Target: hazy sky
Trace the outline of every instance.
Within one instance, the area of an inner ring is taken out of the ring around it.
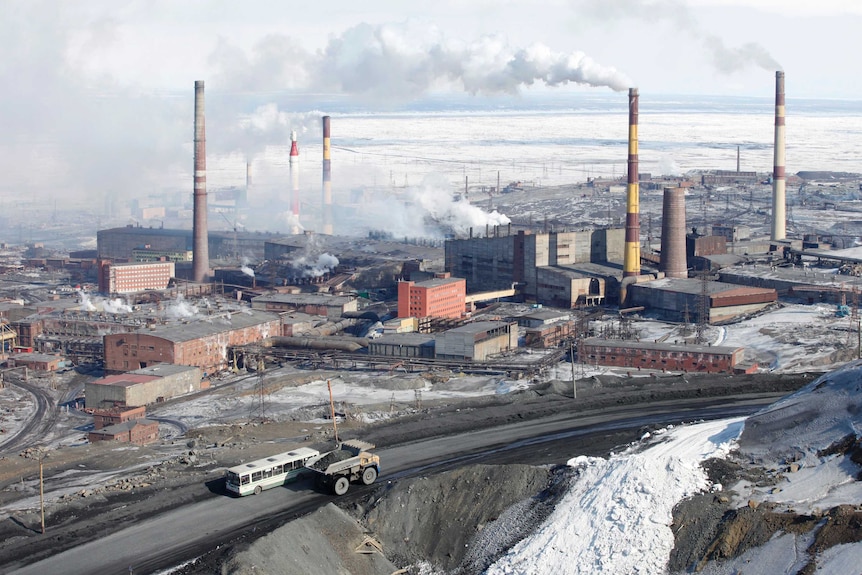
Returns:
[[[862,45],[862,2],[854,0],[448,0],[409,2],[398,0],[242,0],[3,0],[0,4],[0,126],[0,200],[27,188],[42,193],[60,173],[69,193],[101,197],[110,189],[120,196],[149,190],[169,172],[184,173],[190,169],[190,131],[193,83],[200,79],[207,81],[207,128],[215,124],[223,135],[238,129],[236,117],[253,111],[275,93],[295,92],[307,107],[293,112],[317,113],[316,94],[341,93],[380,108],[411,101],[427,93],[450,90],[474,94],[527,93],[548,90],[621,90],[637,85],[643,94],[722,94],[772,97],[776,68],[786,70],[788,97],[858,98],[858,66],[853,64]]]

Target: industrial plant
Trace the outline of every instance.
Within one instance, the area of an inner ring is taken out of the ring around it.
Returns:
[[[464,207],[507,214],[507,219],[458,231],[442,217],[421,223],[436,226],[437,236],[396,237],[388,231],[385,214],[377,227],[360,236],[335,235],[337,217],[350,217],[351,208],[338,200],[362,204],[375,190],[333,194],[332,117],[322,115],[322,177],[318,202],[299,179],[299,143],[296,130],[290,130],[284,200],[271,205],[283,229],[273,232],[239,229],[251,192],[251,162],[246,165],[246,189],[208,192],[204,81],[194,83],[192,211],[175,213],[191,225],[177,228],[136,224],[98,230],[96,249],[49,256],[36,245],[16,259],[12,250],[2,263],[5,275],[20,297],[7,290],[0,306],[2,354],[8,366],[48,371],[68,366],[94,365],[106,378],[87,385],[85,404],[90,409],[133,409],[189,393],[207,392],[210,377],[256,369],[260,365],[349,366],[353,369],[456,370],[528,379],[560,361],[657,372],[754,373],[759,359],[742,348],[710,344],[709,329],[750,318],[788,302],[834,304],[839,315],[858,321],[862,252],[846,246],[853,233],[787,235],[787,182],[802,190],[825,177],[845,176],[815,172],[786,177],[784,72],[775,76],[774,165],[771,173],[741,171],[739,148],[736,169],[657,177],[639,172],[639,91],[628,90],[627,172],[620,179],[600,179],[549,188],[518,182],[472,187],[451,193]],[[661,341],[641,333],[639,323],[645,319],[679,327],[678,335]],[[27,287],[26,272],[33,269],[59,279],[51,290]],[[723,217],[705,217],[709,203],[720,203],[724,195]],[[518,210],[526,202],[544,202],[543,215]],[[624,192],[624,218],[608,207]],[[753,205],[771,188],[768,213]],[[221,217],[232,229],[209,229]],[[387,199],[392,205],[409,200],[395,195]]]

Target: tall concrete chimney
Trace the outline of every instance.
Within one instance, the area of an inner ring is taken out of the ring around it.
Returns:
[[[291,202],[291,211],[292,215],[291,219],[292,225],[291,233],[296,234],[300,233],[299,224],[300,213],[299,182],[299,155],[296,131],[291,131],[291,146],[289,158],[289,166],[292,185]]]
[[[785,158],[785,75],[783,71],[776,71],[775,107],[774,148],[773,193],[773,213],[771,239],[775,241],[785,239],[786,235]]]
[[[664,191],[661,239],[660,270],[664,272],[667,277],[674,278],[687,278],[686,233],[685,190],[681,188],[674,188],[666,187]]]
[[[640,275],[639,212],[638,146],[638,102],[639,98],[637,88],[629,88],[629,120],[628,155],[627,206],[625,234],[625,244],[623,277],[631,277]]]
[[[207,215],[206,166],[206,144],[204,111],[205,107],[204,96],[204,81],[195,81],[194,152],[193,226],[193,279],[197,282],[205,282],[209,274]]]
[[[323,207],[323,233],[331,235],[333,233],[332,218],[332,201],[331,178],[331,159],[330,152],[331,148],[330,137],[330,116],[323,116],[322,120],[323,126],[323,195],[322,199]]]

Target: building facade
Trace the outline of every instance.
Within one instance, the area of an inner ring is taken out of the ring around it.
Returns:
[[[208,382],[203,379],[201,368],[160,364],[127,373],[110,375],[85,384],[85,401],[87,408],[108,411],[122,408],[139,407],[161,402],[171,398],[208,388]],[[134,417],[129,416],[112,422],[119,423]]]
[[[688,345],[588,338],[583,341],[579,349],[583,356],[581,360],[585,363],[629,368],[712,373],[734,373],[744,358],[744,348],[696,345]],[[757,369],[755,365],[748,370]]]
[[[479,361],[485,361],[489,356],[517,348],[519,331],[517,323],[510,322],[483,321],[470,323],[441,333],[434,334],[436,357],[446,359],[459,359]]]
[[[420,317],[459,318],[463,316],[465,311],[466,282],[463,278],[441,277],[421,282],[403,281],[398,283],[398,317]]]
[[[104,262],[100,269],[99,280],[99,292],[110,294],[132,293],[147,290],[160,290],[168,287],[171,279],[175,277],[175,263],[171,261],[156,262],[118,263]]]
[[[146,445],[158,441],[159,436],[158,431],[159,426],[158,422],[146,419],[136,419],[95,430],[88,433],[88,440],[92,443],[103,441],[108,441],[126,443],[131,443],[137,445]]]
[[[281,320],[277,315],[255,310],[245,312],[222,313],[196,321],[134,332],[118,333],[106,335],[104,341],[105,356],[104,361],[106,373],[115,373],[131,371],[161,363],[199,367],[204,373],[204,377],[227,368],[229,364],[228,347],[260,342],[268,337],[281,335]]]

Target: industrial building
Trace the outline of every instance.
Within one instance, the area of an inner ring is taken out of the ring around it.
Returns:
[[[599,339],[600,338],[586,338],[579,347],[583,363],[629,368],[712,373],[735,373],[745,357],[743,348],[696,345],[680,345],[665,343]],[[746,367],[747,372],[753,372],[756,368],[756,365]]]
[[[94,429],[99,429],[131,420],[138,419],[142,419],[146,417],[146,410],[145,406],[136,406],[134,407],[122,405],[117,405],[114,407],[103,409],[97,409],[92,412]]]
[[[228,367],[227,348],[261,341],[270,336],[280,335],[281,320],[277,315],[256,310],[221,312],[198,321],[153,327],[144,330],[106,335],[104,339],[105,358],[104,363],[106,372],[114,373],[131,371],[159,363],[167,363],[199,367],[206,377]]]
[[[436,357],[444,359],[458,359],[480,361],[485,361],[490,356],[518,348],[518,326],[515,322],[479,321],[471,323],[442,332],[434,334]]]
[[[99,292],[107,294],[122,294],[148,290],[159,290],[167,288],[175,275],[175,265],[174,261],[122,263],[112,263],[108,261],[103,261],[100,267],[99,282]]]
[[[510,235],[495,235],[491,237],[447,240],[445,244],[445,268],[452,276],[465,278],[468,292],[506,289],[515,283],[526,300],[569,308],[582,304],[594,305],[611,302],[611,294],[619,294],[617,286],[622,276],[622,262],[624,258],[625,229],[597,229],[584,231],[568,232],[532,233],[523,231]]]
[[[449,277],[449,274],[440,274],[440,277],[420,282],[404,281],[398,282],[398,317],[410,317],[459,318],[463,316],[465,312],[466,281],[462,278]]]
[[[777,301],[776,290],[751,287],[742,287],[726,283],[694,279],[665,278],[658,280],[636,284],[629,287],[629,296],[631,305],[644,307],[658,313],[662,318],[674,321],[706,321],[710,323],[719,323],[733,320],[743,315],[756,312]],[[707,314],[707,318],[702,318],[702,314]]]
[[[125,227],[97,230],[97,250],[98,258],[119,262],[139,261],[138,257],[158,255],[180,263],[183,256],[193,252],[193,231],[189,229],[173,229],[144,227],[129,225]],[[264,242],[269,238],[266,234],[259,232],[242,232],[219,230],[210,230],[207,236],[210,258],[225,261],[237,261],[241,258],[248,258],[254,261],[263,260]]]
[[[368,350],[369,354],[401,358],[435,358],[435,336],[430,334],[410,333],[397,333],[383,336],[373,339],[369,343]]]
[[[324,316],[332,320],[336,320],[342,317],[345,313],[357,311],[359,302],[354,296],[335,296],[323,294],[291,293],[276,293],[254,297],[251,301],[252,309],[273,312],[299,312],[311,315]]]
[[[119,407],[138,407],[163,401],[181,395],[208,388],[208,384],[203,381],[201,368],[180,365],[159,364],[121,374],[107,376],[85,384],[85,403],[88,409],[109,410]],[[124,418],[120,416],[118,422],[123,422]]]
[[[65,365],[65,359],[59,355],[55,355],[39,353],[21,353],[13,354],[7,361],[8,367],[24,367],[37,372],[54,372],[61,368]]]
[[[146,419],[134,419],[98,429],[88,432],[88,441],[91,443],[106,441],[114,442],[129,443],[136,445],[146,445],[158,441],[159,435],[158,433],[159,425],[157,421]]]

